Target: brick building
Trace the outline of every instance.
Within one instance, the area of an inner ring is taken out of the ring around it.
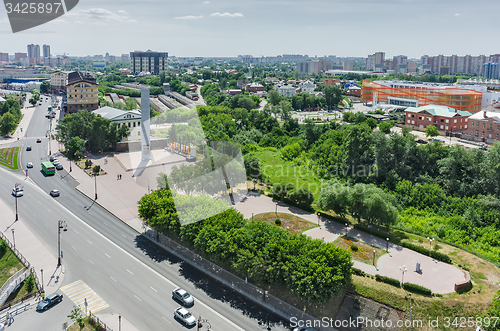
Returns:
[[[66,87],[67,93],[67,110],[71,113],[81,110],[93,110],[98,109],[98,85],[94,76],[89,72],[74,71],[68,74]]]
[[[473,115],[468,118],[468,122],[469,128],[466,134],[464,134],[463,138],[480,142],[485,142],[491,144],[496,140],[500,140],[500,113],[493,111],[483,110]],[[500,110],[500,103],[498,105],[495,110]],[[495,105],[492,106],[495,108]]]
[[[468,130],[468,119],[473,113],[439,105],[430,105],[422,107],[410,107],[406,109],[406,117],[405,124],[408,126],[413,126],[416,130],[423,131],[427,126],[432,125],[436,127],[443,134],[449,135],[450,133],[454,135],[458,133],[466,133]]]

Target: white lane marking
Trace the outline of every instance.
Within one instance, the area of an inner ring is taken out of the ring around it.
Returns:
[[[105,222],[102,223],[106,226],[107,226],[109,225]]]
[[[127,269],[128,272],[133,275],[133,273],[129,270]]]
[[[135,295],[133,296],[135,297],[140,301],[142,302],[142,300],[138,297]]]
[[[114,278],[110,276],[110,277],[113,281],[117,282]]]
[[[150,286],[150,287],[153,291],[157,292],[157,290]]]
[[[94,262],[93,263],[90,259],[89,262],[93,264],[94,265],[95,265]]]
[[[172,323],[163,316],[161,317],[170,324]]]
[[[75,250],[77,250],[74,246],[70,246]]]
[[[124,234],[120,234],[125,238],[127,238]]]
[[[78,234],[79,232],[76,230],[72,230]]]
[[[105,254],[108,258],[112,258],[107,254],[105,252]]]
[[[87,241],[92,245],[92,241],[91,243],[88,239]]]

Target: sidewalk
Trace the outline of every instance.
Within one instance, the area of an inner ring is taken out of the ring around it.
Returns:
[[[389,252],[378,259],[377,266],[354,261],[354,267],[373,275],[378,274],[401,280],[402,273],[399,267],[405,266],[408,271],[404,274],[404,281],[424,286],[436,293],[442,294],[454,292],[454,284],[464,280],[464,273],[454,266],[436,260],[411,250],[389,243]],[[314,239],[321,239],[327,242],[333,242],[342,234],[346,233],[346,227],[338,223],[320,218],[318,216],[287,205],[278,201],[277,212],[290,213],[300,217],[320,226],[303,233]],[[245,202],[237,204],[235,208],[243,214],[245,218],[251,218],[252,213],[257,214],[265,212],[273,212],[277,209],[275,201],[267,196],[249,193]],[[347,228],[347,235],[385,250],[387,242],[382,239],[357,230],[352,228]],[[414,272],[418,261],[421,265],[422,273]]]
[[[35,107],[31,106],[28,101],[25,102],[25,107],[21,109],[22,114],[24,115],[14,134],[8,138],[0,136],[0,145],[5,144],[12,143],[25,137],[27,129],[30,123],[34,113]],[[31,93],[27,93],[27,100],[31,97]]]

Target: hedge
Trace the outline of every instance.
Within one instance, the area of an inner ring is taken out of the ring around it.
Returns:
[[[403,286],[404,289],[408,291],[420,294],[427,295],[432,295],[432,291],[429,289],[419,285],[411,283],[404,283]]]
[[[401,244],[400,245],[406,248],[413,250],[422,254],[425,255],[429,256],[435,259],[446,263],[451,264],[451,259],[448,255],[434,251],[430,251],[430,250],[423,247],[412,244],[411,243],[401,242]]]
[[[380,282],[382,282],[395,286],[400,287],[401,285],[400,281],[396,279],[384,276],[378,275],[379,274],[375,275],[375,279]]]
[[[352,272],[352,274],[359,276],[363,276],[364,277],[368,275],[363,271],[359,269],[355,268],[351,268]]]

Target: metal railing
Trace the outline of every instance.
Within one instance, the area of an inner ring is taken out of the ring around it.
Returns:
[[[89,315],[89,322],[92,326],[96,327],[98,325],[100,326],[96,328],[96,330],[101,331],[114,331],[111,329],[96,316],[90,312]]]
[[[0,305],[1,305],[5,302],[12,292],[14,292],[30,274],[30,270],[28,270],[24,268],[23,268],[17,272],[7,280],[0,290]]]

